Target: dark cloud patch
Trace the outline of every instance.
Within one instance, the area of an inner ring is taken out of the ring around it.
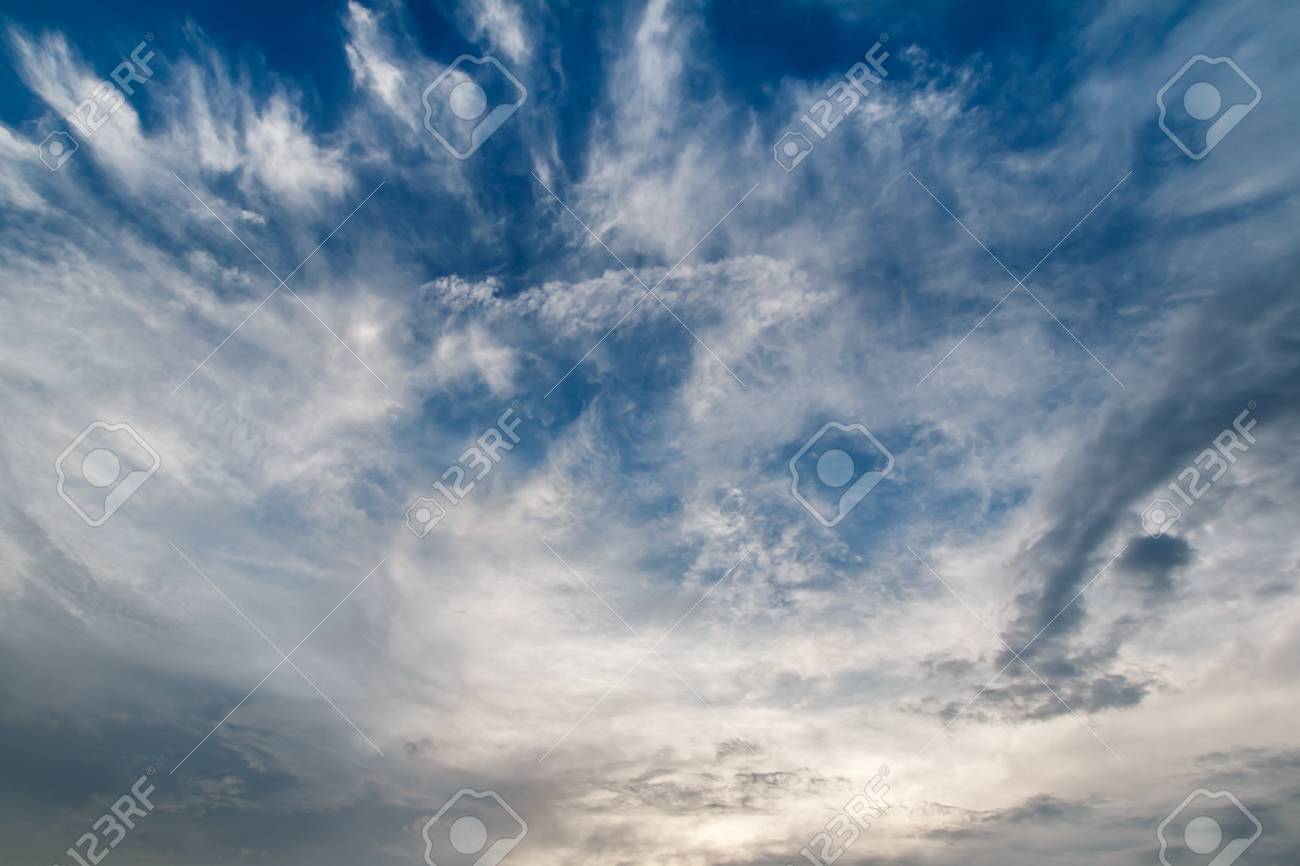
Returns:
[[[1194,553],[1189,543],[1182,537],[1167,534],[1154,538],[1145,535],[1133,537],[1129,542],[1126,550],[1117,564],[1121,569],[1137,578],[1140,588],[1155,596],[1163,596],[1172,592],[1174,574],[1191,563],[1194,558]]]
[[[922,665],[928,679],[940,678],[949,680],[966,679],[976,667],[978,663],[968,659],[931,657],[923,660]]]
[[[1040,586],[1017,597],[1019,612],[1006,641],[1017,648],[1037,638],[1025,657],[1038,668],[1040,659],[1075,656],[1069,644],[1083,623],[1089,600],[1080,594],[1122,546],[1115,536],[1163,483],[1173,478],[1249,405],[1254,405],[1262,429],[1292,424],[1300,409],[1300,354],[1294,334],[1300,330],[1300,305],[1294,291],[1294,280],[1271,273],[1248,273],[1219,289],[1200,316],[1172,339],[1158,390],[1136,384],[1100,420],[1097,432],[1063,463],[1067,468],[1057,482],[1052,508],[1054,523],[1021,556],[1018,567],[1035,577]],[[1166,566],[1177,562],[1177,547],[1158,547],[1138,554],[1138,561],[1153,569],[1163,552]],[[1295,273],[1300,266],[1293,258],[1284,272]],[[999,667],[1011,658],[1004,652]],[[1229,331],[1235,339],[1221,339]]]
[[[232,746],[214,735],[174,777],[159,752],[184,755],[201,736],[169,719],[152,719],[149,705],[84,707],[74,714],[0,719],[0,763],[7,783],[0,785],[0,835],[4,840],[6,862],[67,862],[62,853],[148,769],[152,769],[154,811],[122,843],[132,862],[152,866],[176,862],[186,850],[194,863],[234,862],[243,848],[282,854],[280,862],[307,863],[307,851],[323,857],[326,852],[351,848],[356,862],[401,862],[362,854],[363,847],[392,839],[409,816],[407,809],[368,799],[363,790],[345,799],[353,802],[333,807],[324,804],[332,797],[304,789],[307,781],[284,769],[270,753],[262,755],[266,767],[251,767],[245,742]],[[162,691],[168,687],[154,680],[149,687]],[[169,687],[182,690],[186,684],[172,682]],[[235,729],[241,742],[248,732]],[[93,726],[81,720],[94,714]],[[5,654],[0,661],[7,664],[14,659]]]
[[[1070,707],[1077,712],[1099,712],[1138,705],[1158,684],[1152,679],[1139,680],[1117,673],[1100,673],[1081,678],[1089,669],[1089,665],[1061,664],[1036,668],[1046,681],[1046,686],[1016,662],[992,683],[967,680],[959,697],[944,701],[929,699],[913,702],[908,707],[910,711],[938,717],[945,724],[958,717],[958,726],[963,722],[982,724],[993,722],[1011,724],[1027,721],[1044,721],[1070,713]],[[1052,694],[1053,689],[1061,699]]]
[[[1202,754],[1197,761],[1197,766],[1205,770],[1216,773],[1226,772],[1268,775],[1274,773],[1288,773],[1292,779],[1300,780],[1300,749],[1284,750],[1260,749],[1245,749],[1232,752],[1216,751]]]
[[[1092,807],[1085,802],[1064,800],[1048,795],[1035,795],[1018,805],[1002,809],[975,812],[939,806],[960,817],[956,827],[936,832],[936,836],[957,841],[1006,831],[1007,826],[1030,824],[1038,825],[1062,822],[1081,823],[1094,813]]]
[[[720,763],[736,758],[745,758],[753,755],[757,748],[754,744],[750,743],[742,738],[733,738],[716,744],[716,761]]]
[[[1136,706],[1150,691],[1152,683],[1148,681],[1135,681],[1124,675],[1109,673],[1092,676],[1088,679],[1077,679],[1054,682],[1049,677],[1044,677],[1061,699],[1057,699],[1046,686],[1028,674],[1010,686],[990,688],[981,700],[988,699],[994,704],[1003,703],[1008,707],[1011,718],[1046,719],[1069,713],[1071,707],[1077,712],[1099,712],[1110,709]]]
[[[689,814],[701,811],[745,811],[771,808],[791,794],[814,794],[826,788],[830,781],[806,767],[783,770],[757,771],[747,769],[731,773],[707,772],[662,766],[648,770],[628,779],[605,783],[604,788],[616,794],[615,807],[632,811],[648,806],[667,814]]]

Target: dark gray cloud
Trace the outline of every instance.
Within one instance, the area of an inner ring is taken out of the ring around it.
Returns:
[[[1294,335],[1300,324],[1300,308],[1292,280],[1271,269],[1236,276],[1228,286],[1206,286],[1215,293],[1202,312],[1170,340],[1168,359],[1146,374],[1160,379],[1158,388],[1136,382],[1126,397],[1100,419],[1097,432],[1062,464],[1067,467],[1052,502],[1053,523],[1020,558],[1020,569],[1041,587],[1020,595],[1016,620],[1006,639],[1017,649],[1048,628],[1024,656],[1053,670],[1067,671],[1072,665],[1053,666],[1053,656],[1071,657],[1068,640],[1079,631],[1089,606],[1086,596],[1073,601],[1132,534],[1127,530],[1142,507],[1253,401],[1261,432],[1271,426],[1277,435],[1286,435],[1300,412],[1300,355]],[[1283,269],[1295,273],[1300,263],[1290,258]],[[1138,550],[1138,562],[1150,561],[1151,552]],[[1004,653],[998,666],[1011,658]]]
[[[1194,553],[1190,545],[1184,538],[1169,533],[1155,538],[1145,535],[1131,536],[1127,547],[1117,564],[1122,571],[1127,571],[1136,578],[1140,587],[1153,596],[1162,596],[1172,592],[1174,575],[1193,561]]]

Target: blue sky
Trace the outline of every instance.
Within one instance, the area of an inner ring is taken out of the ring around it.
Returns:
[[[13,862],[61,863],[111,806],[150,768],[154,807],[106,856],[139,864],[479,863],[438,835],[471,791],[496,793],[528,826],[509,863],[788,864],[887,765],[889,811],[836,848],[848,866],[1210,863],[1188,820],[1211,817],[1246,866],[1281,866],[1300,844],[1295,777],[1300,554],[1291,531],[1300,476],[1296,274],[1295,9],[1284,3],[910,4],[667,2],[544,5],[478,0],[469,3],[47,6],[4,10],[0,102],[0,392],[9,411],[0,433],[0,730],[0,835]],[[481,819],[488,840],[509,836],[509,811]],[[813,146],[782,162],[787,130]]]

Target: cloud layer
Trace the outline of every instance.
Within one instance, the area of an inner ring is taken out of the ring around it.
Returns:
[[[1233,790],[1266,828],[1242,862],[1280,866],[1298,846],[1295,736],[1299,553],[1290,526],[1300,482],[1300,354],[1297,350],[1295,116],[1284,109],[1298,14],[1279,3],[1235,10],[1172,3],[1024,13],[999,30],[993,6],[977,39],[962,12],[813,6],[794,13],[658,0],[581,10],[484,0],[438,9],[345,2],[291,40],[254,41],[204,12],[98,39],[80,22],[7,21],[3,44],[25,103],[0,113],[0,394],[11,409],[0,431],[0,667],[5,849],[13,859],[54,862],[150,766],[158,808],[120,844],[133,863],[423,863],[422,825],[459,788],[497,791],[529,824],[519,863],[789,864],[884,764],[891,808],[842,855],[842,864],[1136,864],[1156,861],[1156,826],[1194,789]],[[1266,98],[1204,161],[1189,161],[1156,127],[1154,92],[1196,53],[1232,54]],[[130,423],[162,465],[102,528],[86,527],[58,496],[51,462],[93,420]],[[826,421],[865,424],[896,458],[895,468],[840,524],[825,528],[791,494],[788,460]],[[527,101],[467,160],[454,159],[425,127],[424,89],[465,55],[491,52],[528,88]],[[56,172],[42,163],[40,144],[148,32],[154,72]],[[889,75],[791,172],[781,170],[771,146],[880,40]],[[509,407],[520,439],[424,538],[407,531],[407,505],[449,484]],[[1246,411],[1254,440],[1212,483],[1203,452]],[[1153,538],[1142,519],[1156,496],[1179,505],[1180,519]]]

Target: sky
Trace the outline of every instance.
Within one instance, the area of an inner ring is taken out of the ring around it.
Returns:
[[[1297,8],[1285,2],[939,3],[451,2],[194,3],[7,4],[0,11],[0,676],[0,839],[6,864],[380,866],[610,863],[619,866],[1139,866],[1290,866],[1300,845],[1299,687],[1300,303]]]

